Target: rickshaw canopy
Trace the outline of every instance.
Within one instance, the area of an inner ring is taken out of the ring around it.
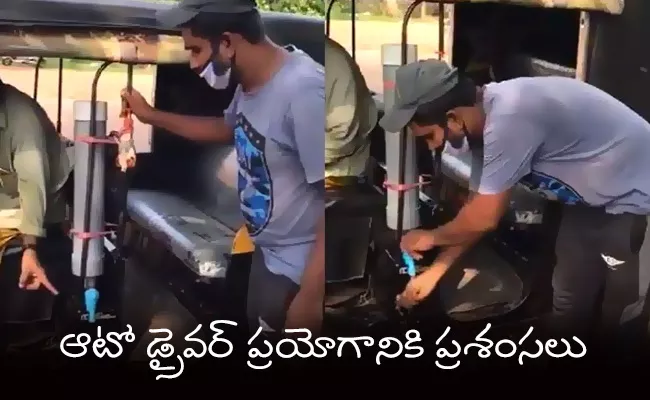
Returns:
[[[122,62],[153,63],[186,63],[188,55],[178,31],[160,28],[156,19],[156,12],[173,6],[168,4],[126,0],[5,0],[0,3],[0,54],[7,56],[32,56],[92,59]],[[317,31],[322,35],[322,27],[317,30],[322,21],[316,18],[284,13],[262,12],[262,17],[269,36],[281,42],[284,37],[292,37],[291,32],[304,31],[304,40],[318,42]]]

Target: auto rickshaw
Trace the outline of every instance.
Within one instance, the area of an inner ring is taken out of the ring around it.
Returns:
[[[373,229],[364,274],[353,279],[328,280],[328,293],[352,293],[329,307],[327,314],[343,326],[353,329],[415,324],[420,327],[451,326],[471,327],[489,322],[498,327],[528,326],[551,308],[551,278],[554,262],[554,243],[561,212],[557,204],[521,184],[516,187],[509,210],[496,231],[490,234],[451,269],[430,298],[405,316],[395,310],[394,298],[408,282],[407,269],[399,254],[399,239],[404,231],[420,227],[432,228],[451,219],[467,199],[471,167],[469,154],[446,149],[433,155],[404,131],[399,135],[383,132],[378,126],[372,135],[371,158],[375,165],[369,190],[347,188],[347,196],[333,195],[340,202],[373,204],[363,208],[372,220]],[[650,3],[632,0],[587,1],[488,0],[430,1],[438,6],[438,55],[469,75],[479,84],[525,76],[562,75],[584,80],[611,93],[646,118],[650,117],[650,106],[642,100],[643,82],[648,82],[648,54],[642,50],[644,33],[648,30],[643,21],[650,13]],[[382,46],[384,92],[374,95],[380,112],[394,100],[392,84],[397,66],[416,60],[416,46],[409,44],[407,25],[416,7],[427,1],[415,0],[404,12],[401,38]],[[351,54],[355,53],[355,8],[353,0],[350,4],[352,29]],[[650,279],[650,273],[642,277],[640,291],[646,294]],[[424,268],[436,255],[433,249],[422,264]],[[642,263],[647,261],[648,244],[642,249]],[[327,8],[327,28],[335,0]],[[359,215],[359,209],[353,207],[350,215]]]
[[[70,149],[75,162],[75,197],[73,234],[54,244],[59,270],[68,272],[70,282],[65,285],[66,305],[57,309],[49,299],[34,299],[37,315],[25,319],[31,322],[61,317],[65,322],[58,325],[58,337],[71,332],[88,331],[94,336],[98,325],[106,332],[124,332],[129,324],[137,339],[125,353],[124,358],[151,342],[148,328],[168,328],[181,340],[200,323],[207,325],[217,318],[245,322],[245,306],[251,246],[239,229],[243,224],[236,187],[237,160],[232,146],[197,144],[154,128],[150,153],[137,152],[137,162],[115,165],[121,148],[109,133],[133,128],[133,119],[126,104],[120,111],[119,126],[107,126],[107,101],[98,97],[97,87],[104,71],[112,64],[125,64],[124,86],[134,87],[134,70],[145,64],[152,73],[153,104],[160,109],[196,115],[217,115],[229,105],[237,82],[222,90],[214,90],[187,67],[188,56],[178,30],[161,30],[156,21],[155,12],[172,5],[142,2],[30,0],[0,5],[0,53],[5,56],[60,58],[56,128],[61,133],[62,125],[73,121],[62,121],[62,88],[77,82],[63,82],[63,59],[95,60],[102,63],[94,75],[90,101],[75,101],[74,144]],[[323,19],[275,12],[261,12],[267,33],[276,43],[296,46],[323,64]],[[42,64],[37,62],[33,97],[38,97],[39,70]],[[4,303],[14,314],[19,314],[20,303],[12,301]],[[132,137],[151,135],[151,131],[133,129]],[[115,87],[114,99],[119,99],[121,87]],[[38,295],[21,293],[30,298]]]

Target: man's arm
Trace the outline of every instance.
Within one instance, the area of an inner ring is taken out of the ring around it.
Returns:
[[[444,248],[431,265],[432,266],[426,271],[436,275],[438,281],[460,257],[464,255],[481,237],[477,237],[473,240],[469,240],[461,245],[452,246]]]
[[[449,245],[442,250],[436,258],[430,268],[438,270],[437,275],[441,278],[451,266],[468,250],[480,239],[480,235],[476,235],[473,239],[469,239],[460,244],[454,245]],[[477,192],[470,192],[468,200],[471,201],[477,196]]]
[[[324,249],[325,232],[324,215],[324,184],[325,166],[324,159],[325,137],[324,133],[325,115],[324,76],[313,78],[301,86],[301,90],[296,98],[291,101],[288,117],[293,129],[293,137],[299,158],[304,171],[307,182],[313,187],[318,196],[314,206],[322,209],[317,211],[323,215],[319,223],[314,246],[301,283],[301,288],[310,288],[319,293],[324,289],[325,272]]]
[[[432,233],[434,243],[438,246],[448,246],[463,245],[475,241],[487,232],[495,229],[508,207],[512,188],[518,181],[532,171],[532,163],[534,155],[544,140],[544,133],[536,125],[512,114],[491,116],[491,125],[487,126],[484,133],[483,162],[477,192],[463,207],[452,221],[436,229]]]
[[[122,98],[127,101],[133,112],[141,122],[159,127],[178,135],[191,140],[200,141],[214,141],[228,143],[233,142],[233,128],[235,120],[235,113],[234,111],[240,91],[239,87],[233,96],[233,100],[227,110],[224,111],[224,117],[198,116],[192,116],[173,113],[156,109],[149,104],[142,94],[135,90],[122,89]]]
[[[143,118],[144,122],[166,130],[188,139],[196,141],[211,141],[229,143],[233,142],[233,130],[231,125],[227,123],[225,118],[219,117],[192,116],[177,114],[156,109],[152,109],[148,115]]]
[[[298,292],[287,311],[287,317],[284,328],[309,328],[314,335],[321,329],[323,314],[325,291],[325,248],[324,163],[324,127],[325,123],[324,70],[320,75],[300,85],[300,91],[295,94],[289,105],[286,122],[291,128],[290,136],[305,174],[305,178],[316,194],[315,198],[308,213],[313,213],[319,216],[316,228],[315,242],[311,249],[310,255],[306,263]]]
[[[323,315],[324,311],[325,286],[325,222],[324,215],[318,223],[315,242],[312,248],[300,282],[300,287],[296,295],[291,302],[287,311],[285,322],[285,329],[309,329],[313,335],[318,334],[322,328]]]
[[[45,237],[44,222],[47,204],[47,183],[50,175],[45,135],[49,134],[44,129],[37,115],[31,110],[24,110],[20,112],[14,112],[11,117],[13,135],[12,140],[13,166],[18,178],[18,189],[22,216],[22,220],[18,228],[23,236],[24,245],[35,245],[37,237]]]
[[[323,216],[319,222],[316,234],[316,239],[311,251],[309,259],[301,280],[301,289],[307,289],[314,297],[319,299],[324,298],[325,290],[325,220]]]
[[[371,95],[367,93],[357,93],[353,72],[349,65],[347,58],[350,57],[346,50],[330,39],[326,39],[325,50],[325,61],[327,70],[326,77],[326,93],[325,100],[326,104],[325,141],[325,159],[326,165],[332,163],[354,152],[355,148],[358,144],[357,136],[367,132],[359,132],[360,119],[356,117],[357,107],[361,107],[365,104],[357,104],[360,95]]]
[[[293,138],[296,150],[305,174],[307,182],[314,186],[319,187],[323,185],[325,170],[325,104],[324,79],[313,78],[301,85],[301,90],[290,103],[289,110],[287,117],[293,131]]]
[[[509,189],[504,192],[493,195],[489,195],[477,194],[465,204],[456,217],[448,223],[432,231],[433,239],[437,246],[457,246],[466,247],[467,243],[473,243],[486,233],[496,228],[501,218],[504,214],[509,204],[510,194],[511,190]]]

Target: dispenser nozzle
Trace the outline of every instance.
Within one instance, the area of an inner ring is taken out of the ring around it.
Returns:
[[[402,258],[407,268],[407,272],[410,277],[414,277],[416,274],[415,260],[408,254],[406,252],[402,252]]]
[[[93,288],[87,288],[84,293],[85,308],[88,315],[88,322],[92,323],[96,322],[96,313],[97,305],[99,297],[99,293],[97,289]]]

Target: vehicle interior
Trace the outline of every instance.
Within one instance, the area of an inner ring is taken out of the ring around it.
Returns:
[[[501,322],[528,320],[548,310],[550,306],[551,277],[554,260],[554,238],[561,215],[558,206],[520,184],[515,190],[510,208],[498,229],[487,237],[454,266],[437,289],[439,293],[417,307],[406,319],[416,321],[436,319],[444,323],[484,321]],[[506,2],[451,1],[454,12],[444,11],[444,1],[438,14],[451,16],[451,63],[473,78],[478,85],[517,77],[554,75],[576,77],[580,43],[581,11],[570,2],[565,8],[527,7]],[[404,319],[394,313],[394,297],[404,286],[408,278],[397,274],[404,264],[393,256],[397,241],[386,225],[384,210],[380,207],[372,213],[372,237],[363,277],[333,284],[337,292],[344,294],[329,312],[359,319],[358,324],[367,325],[386,319]],[[442,177],[440,185],[424,187],[419,194],[422,227],[434,227],[452,218],[467,199],[472,160],[469,153],[459,153],[446,148],[442,156]],[[378,126],[372,134],[371,156],[376,167],[372,175],[372,190],[349,190],[350,203],[380,204],[384,198],[385,163],[387,150],[383,131]],[[432,173],[432,154],[418,143],[416,153],[419,174]],[[383,109],[382,93],[374,95],[381,114]],[[350,266],[349,278],[358,275],[358,266]],[[435,250],[425,258],[424,266],[435,257]]]
[[[328,191],[327,222],[344,225],[351,216],[370,223],[370,238],[348,257],[349,265],[327,266],[327,321],[336,329],[355,329],[412,321],[437,320],[443,324],[526,319],[548,309],[553,258],[553,233],[560,216],[555,204],[530,193],[524,186],[518,187],[511,208],[497,231],[490,235],[456,266],[438,289],[439,294],[405,316],[395,311],[395,295],[402,290],[408,279],[396,254],[399,241],[386,224],[386,192],[382,185],[386,175],[386,151],[385,133],[377,126],[371,134],[371,156],[374,166],[365,183]],[[130,220],[126,237],[133,263],[163,282],[164,290],[174,292],[174,301],[133,282],[124,290],[139,300],[130,303],[131,321],[141,321],[135,329],[144,333],[157,312],[164,314],[160,328],[173,326],[180,303],[194,321],[209,322],[216,316],[243,320],[250,254],[232,254],[232,241],[242,223],[236,186],[236,163],[233,147],[193,143],[161,130],[154,130],[151,154],[138,154],[138,163],[131,176],[127,207]],[[518,76],[555,74],[576,76],[580,14],[579,10],[530,7],[491,3],[454,2],[452,49],[452,62],[482,84]],[[73,25],[81,30],[150,31],[155,25],[154,13],[161,5],[149,4],[145,6],[106,1],[81,6],[70,0],[31,0],[25,3],[42,3],[43,15],[18,8],[5,15],[9,24],[27,20],[31,26],[42,24],[68,30]],[[160,43],[157,47],[170,57],[156,66],[155,106],[166,111],[197,115],[220,115],[231,100],[236,82],[226,89],[215,91],[186,66],[181,43]],[[443,153],[440,185],[428,185],[419,192],[422,227],[434,227],[450,219],[466,200],[472,164],[467,154]],[[281,45],[293,44],[323,65],[323,20],[276,13],[262,14],[268,35]],[[416,155],[419,174],[434,173],[431,153],[418,144]],[[72,3],[81,13],[72,21],[64,20]],[[32,54],[23,48],[9,55],[42,56],[42,48]],[[374,95],[381,116],[383,109],[382,92]],[[435,258],[435,251],[425,257],[422,267]],[[190,330],[196,323],[178,322]],[[60,56],[61,50],[53,49],[54,56]]]
[[[194,289],[198,295],[185,301],[203,303],[227,293],[236,297],[242,313],[245,302],[248,255],[231,255],[234,235],[243,224],[236,187],[237,165],[234,148],[230,146],[195,143],[159,129],[154,129],[152,152],[141,156],[134,175],[128,199],[128,213],[137,234],[130,239],[140,255],[158,254],[157,259],[170,268],[170,272],[177,282],[194,282],[199,278],[200,282]],[[232,82],[226,90],[214,90],[183,63],[157,66],[155,106],[163,110],[192,115],[221,115],[231,101],[237,82]],[[279,45],[292,45],[308,54],[318,62],[324,64],[322,44],[322,21],[308,18],[287,20],[281,14],[263,14],[266,32]],[[225,282],[236,286],[222,292],[208,287],[208,281],[218,286]],[[234,304],[233,301],[215,301],[219,308]],[[178,265],[179,260],[192,271]],[[171,254],[177,260],[168,260]],[[207,314],[218,312],[213,308]],[[219,310],[225,312],[237,312],[232,310]],[[291,34],[300,30],[301,35]],[[219,278],[215,283],[211,278]]]
[[[478,84],[525,76],[541,76],[554,75],[582,79],[608,92],[648,119],[650,115],[647,103],[641,104],[638,91],[628,84],[633,81],[640,84],[648,79],[634,67],[647,62],[647,52],[638,50],[641,45],[638,38],[644,25],[635,22],[647,13],[647,3],[627,0],[623,9],[623,1],[601,2],[565,2],[556,8],[526,7],[505,2],[455,2],[453,9],[452,63],[475,79]],[[554,242],[562,211],[556,203],[531,192],[521,183],[512,198],[510,213],[505,216],[499,229],[492,235],[493,247],[508,262],[523,284],[523,295],[528,297],[516,318],[522,315],[535,316],[548,310],[551,305],[551,276],[554,263]],[[455,196],[461,188],[466,188],[470,163],[468,159],[448,153],[443,157],[443,172],[446,176],[443,190],[447,199],[459,203],[463,202]],[[646,233],[645,245],[641,248],[641,265],[648,265],[649,247]],[[639,290],[645,291],[650,282],[647,272],[642,272]],[[489,65],[488,71],[472,69],[472,64]],[[616,43],[627,43],[632,46],[623,51]],[[629,79],[619,80],[620,74],[625,74]]]
[[[579,10],[545,8],[493,3],[476,4],[459,3],[454,5],[451,62],[474,79],[477,85],[525,76],[556,75],[574,77],[578,48]],[[465,301],[459,308],[448,310],[448,314],[460,320],[507,315],[522,306],[515,318],[538,315],[550,307],[550,294],[554,247],[554,237],[560,217],[558,207],[520,184],[514,191],[510,208],[498,229],[486,238],[483,249],[479,245],[473,251],[482,254],[472,261],[465,261],[477,271],[475,279],[454,295]],[[447,150],[442,156],[442,170],[444,177],[440,197],[455,213],[466,199],[471,173],[471,156],[468,152],[460,154]]]
[[[234,147],[192,142],[156,128],[151,153],[143,156],[133,182],[134,187],[142,190],[131,191],[129,200],[131,216],[140,223],[154,223],[148,212],[141,211],[141,207],[151,208],[157,201],[161,202],[160,207],[187,207],[166,198],[154,199],[153,191],[172,193],[190,203],[208,217],[215,218],[233,232],[238,230],[241,223],[235,177],[237,165],[234,158]],[[230,103],[236,85],[233,81],[226,90],[214,90],[184,64],[158,65],[156,83],[155,106],[162,110],[191,115],[220,116]],[[309,54],[323,64],[323,51],[316,38],[309,42],[309,34],[317,30],[320,24],[306,24],[298,29],[304,29],[306,35],[295,38],[287,38],[287,25],[267,23],[267,31],[270,37],[280,44],[293,45]],[[199,229],[192,226],[183,229]],[[202,230],[211,229],[204,225]],[[187,225],[187,221],[177,223]],[[194,213],[187,211],[188,216]]]
[[[368,246],[360,244],[357,252],[352,249],[346,265],[328,265],[327,317],[333,329],[392,325],[396,322],[438,319],[443,324],[453,323],[526,321],[549,310],[555,234],[561,215],[556,204],[531,193],[523,184],[517,187],[508,212],[497,231],[490,235],[459,263],[440,286],[438,294],[405,317],[395,312],[394,299],[409,278],[400,273],[401,262],[394,257],[397,243],[394,233],[386,228],[385,214],[386,202],[384,189],[386,152],[385,133],[377,126],[372,134],[371,152],[375,167],[365,183],[328,191],[327,219],[334,224],[348,222],[350,217],[369,221],[371,234]],[[129,195],[130,217],[151,236],[171,245],[173,254],[202,277],[200,262],[211,261],[228,253],[229,242],[215,238],[234,234],[240,223],[234,184],[230,149],[216,146],[210,149],[162,132],[156,132],[153,152],[143,167],[136,172],[134,188]],[[524,76],[553,75],[576,77],[579,57],[581,13],[579,9],[532,7],[499,3],[454,2],[452,49],[452,63],[473,76],[478,84]],[[441,185],[425,187],[420,194],[420,214],[424,227],[433,227],[450,219],[467,199],[472,164],[468,154],[443,153]],[[163,109],[206,115],[216,112],[205,104],[228,104],[233,89],[214,92],[181,65],[158,67],[156,105]],[[288,26],[268,31],[281,44],[293,44],[307,52],[319,62],[324,63],[319,36],[323,24],[311,24],[300,32],[314,32],[294,39]],[[226,273],[225,285],[234,285],[224,292],[240,301],[244,292],[245,268],[231,268]],[[431,153],[417,145],[417,163],[420,174],[432,174]],[[216,297],[203,280],[192,289],[207,299]],[[181,88],[185,92],[189,86],[196,95],[189,100],[173,93]],[[246,257],[228,256],[231,265],[245,264]],[[216,254],[212,249],[201,254],[196,249],[214,248],[217,241],[221,246]],[[374,95],[380,112],[383,108],[382,93]],[[436,256],[434,251],[425,258],[424,266]],[[488,64],[488,72],[473,67]]]
[[[231,255],[233,240],[242,222],[236,186],[237,164],[232,146],[196,144],[161,130],[154,130],[151,153],[138,155],[137,167],[129,171],[129,188],[127,206],[129,218],[125,240],[130,251],[124,291],[125,317],[142,336],[158,312],[170,317],[163,318],[170,329],[180,320],[187,322],[180,329],[196,327],[196,322],[211,321],[216,317],[243,321],[250,254]],[[1,35],[0,45],[8,56],[38,56],[109,60],[114,62],[155,64],[155,106],[166,111],[195,115],[221,115],[233,97],[236,81],[224,90],[214,90],[187,67],[187,55],[178,31],[161,31],[156,25],[155,12],[167,5],[153,3],[104,1],[88,2],[65,0],[31,0],[25,4],[10,5],[0,18],[0,24],[10,29]],[[272,12],[262,12],[262,19],[268,36],[277,43],[304,51],[320,64],[324,64],[322,19]],[[116,37],[134,41],[140,47],[133,60],[108,51]],[[114,161],[109,155],[106,169],[107,195],[118,190]],[[47,51],[33,45],[35,37],[47,46]],[[116,245],[105,239],[107,250]],[[107,211],[108,215],[115,216],[115,210]],[[116,219],[107,218],[107,222],[116,223]],[[116,205],[106,203],[107,209]]]

